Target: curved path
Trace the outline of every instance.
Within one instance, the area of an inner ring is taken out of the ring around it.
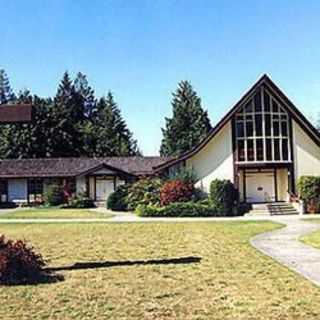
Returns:
[[[272,217],[270,220],[287,225],[285,227],[277,230],[257,235],[257,236],[251,239],[251,243],[256,249],[269,256],[291,269],[300,274],[320,287],[320,250],[307,245],[299,241],[299,237],[320,229],[320,224],[302,220],[297,216],[293,217]]]

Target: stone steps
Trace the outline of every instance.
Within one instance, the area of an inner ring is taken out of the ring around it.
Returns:
[[[283,202],[279,203],[275,203],[257,204],[252,204],[252,208],[247,215],[251,216],[268,215],[297,215],[298,211],[289,203]]]

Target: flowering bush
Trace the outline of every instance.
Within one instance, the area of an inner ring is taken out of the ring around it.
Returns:
[[[181,202],[186,202],[192,200],[193,195],[195,190],[194,187],[193,183],[184,182],[180,180],[172,180],[167,182],[162,186],[162,187],[160,191],[160,200],[161,206],[164,206],[172,203]]]
[[[24,241],[20,240],[14,241],[6,239],[4,235],[0,235],[0,284],[14,284],[27,283],[36,281],[39,277],[43,275],[43,267],[45,266],[45,262],[40,254],[35,253],[33,247],[28,247]]]

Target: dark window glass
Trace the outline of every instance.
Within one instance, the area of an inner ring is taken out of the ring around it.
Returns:
[[[280,134],[279,122],[273,122],[273,132],[274,136],[279,136]]]
[[[0,180],[0,194],[7,194],[7,181],[5,180]]]
[[[282,146],[283,160],[285,161],[289,160],[288,157],[288,141],[287,139],[283,139],[282,142]]]
[[[273,120],[278,120],[279,118],[279,114],[273,114],[272,116]]]
[[[248,139],[247,142],[247,157],[248,161],[254,161],[254,141],[252,139]]]
[[[243,120],[243,115],[237,115],[237,120]]]
[[[271,161],[272,159],[272,140],[270,139],[266,139],[266,156],[268,161]]]
[[[281,113],[285,113],[285,110],[283,108],[279,107],[280,114]]]
[[[282,136],[287,137],[288,135],[288,129],[287,122],[282,122],[281,125],[281,130]]]
[[[263,115],[259,114],[255,116],[256,120],[255,123],[256,127],[256,136],[262,136],[262,116]]]
[[[43,180],[41,179],[32,179],[30,180],[29,181],[29,194],[42,194],[43,192]]]
[[[253,115],[252,114],[250,115],[246,115],[246,120],[253,120]]]
[[[272,112],[279,112],[278,104],[273,100],[272,103]]]
[[[258,139],[256,140],[257,156],[257,160],[260,161],[264,160],[264,156],[263,141],[262,139]]]
[[[285,114],[281,114],[281,119],[283,120],[287,120],[287,115]]]
[[[246,104],[245,108],[245,112],[247,113],[249,113],[253,112],[252,101],[251,100]]]
[[[269,95],[265,92],[264,93],[264,104],[265,112],[270,112],[270,99]]]
[[[279,139],[274,139],[274,160],[280,160],[280,143]]]
[[[242,122],[237,122],[237,137],[244,137],[244,123]]]
[[[252,137],[253,135],[253,122],[251,121],[247,121],[246,124],[246,136],[248,137]]]
[[[266,114],[265,117],[265,132],[266,136],[271,136],[271,118],[270,114]]]
[[[245,153],[244,144],[244,140],[238,140],[238,161],[245,161]]]
[[[261,93],[259,92],[255,94],[254,99],[255,111],[257,112],[261,112],[262,109],[261,104]]]

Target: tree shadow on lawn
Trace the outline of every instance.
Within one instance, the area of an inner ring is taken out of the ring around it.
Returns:
[[[21,279],[9,279],[3,282],[0,281],[0,286],[13,286],[30,285],[51,284],[66,280],[65,279],[64,276],[55,272],[64,271],[94,269],[115,267],[128,266],[151,265],[167,265],[171,264],[178,265],[195,263],[199,263],[202,259],[200,257],[190,256],[185,257],[162,259],[140,260],[114,261],[92,262],[86,262],[76,263],[70,266],[66,266],[47,268],[42,269],[42,272],[36,276],[31,276]]]
[[[49,272],[65,271],[80,270],[93,269],[106,268],[122,266],[128,266],[151,265],[161,265],[176,264],[174,265],[185,264],[198,263],[201,261],[201,257],[189,256],[187,257],[172,258],[164,259],[140,260],[115,261],[91,262],[86,262],[76,263],[72,265],[68,266],[56,267],[45,269]]]

